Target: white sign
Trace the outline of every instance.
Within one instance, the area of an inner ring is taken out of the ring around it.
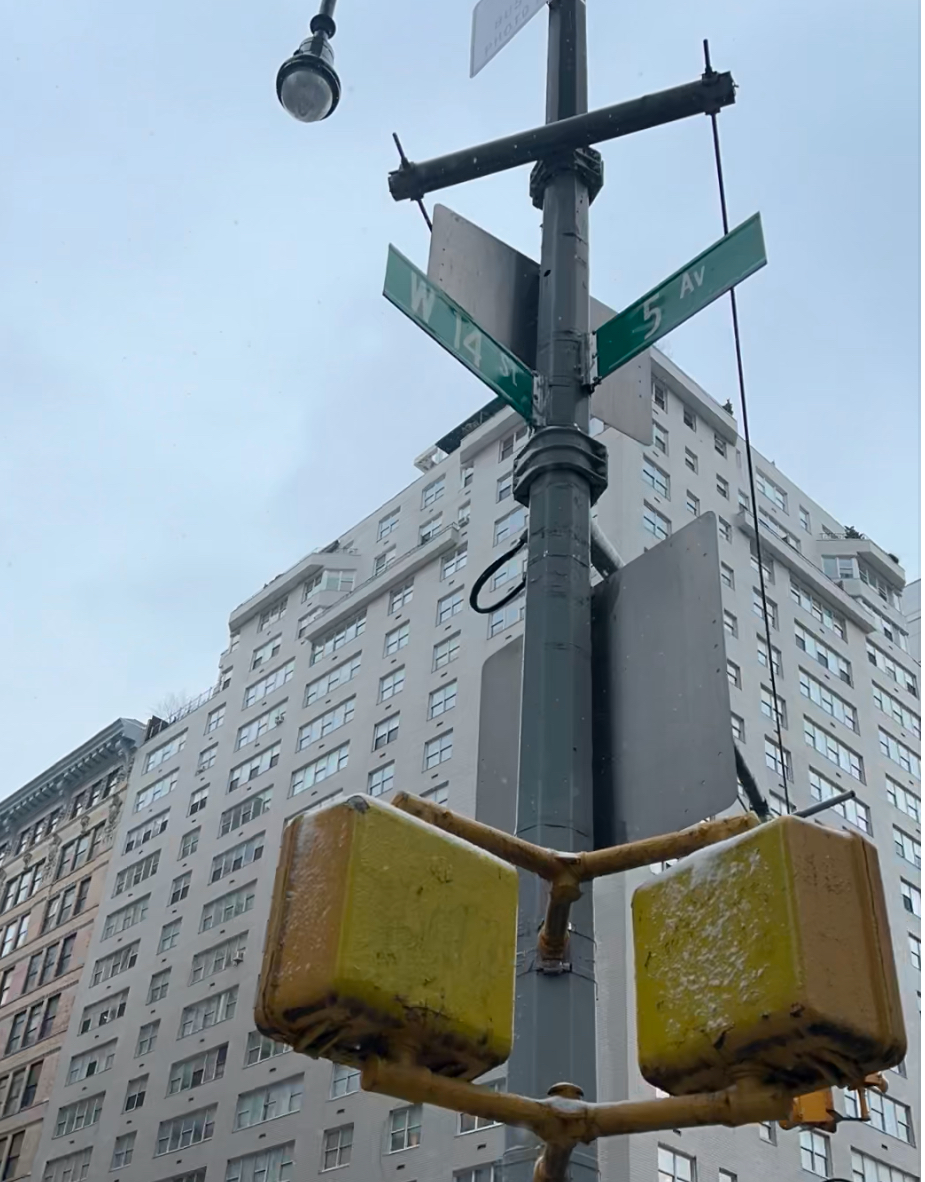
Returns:
[[[548,1],[546,0],[479,0],[473,11],[470,57],[470,77],[474,77]]]

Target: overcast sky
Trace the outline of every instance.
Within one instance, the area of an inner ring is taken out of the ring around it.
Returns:
[[[0,180],[0,508],[4,796],[120,715],[144,719],[168,692],[191,697],[212,683],[232,608],[281,571],[364,516],[414,478],[413,458],[487,399],[484,388],[381,298],[388,242],[426,267],[427,231],[415,207],[390,201],[385,176],[397,164],[390,133],[397,130],[411,159],[421,159],[535,125],[544,111],[546,15],[542,12],[474,81],[467,78],[471,0],[340,0],[334,51],[344,90],[340,108],[323,126],[301,127],[276,105],[275,70],[303,37],[314,8],[302,2],[33,0],[5,6],[0,58],[0,107],[5,112]],[[709,36],[715,68],[733,71],[739,99],[720,119],[732,223],[761,210],[770,264],[739,293],[754,444],[833,513],[901,556],[910,580],[919,574],[920,189],[920,18],[918,2],[664,0],[658,5],[588,0],[591,105],[599,106],[696,79],[702,70],[701,39]],[[591,283],[597,298],[622,308],[721,234],[708,119],[700,117],[603,146],[607,183],[592,208]],[[539,213],[529,204],[527,168],[443,193],[439,199],[527,253],[539,252]],[[721,301],[666,339],[670,356],[718,399],[737,401],[728,301]]]

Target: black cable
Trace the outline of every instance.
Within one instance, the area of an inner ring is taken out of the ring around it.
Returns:
[[[479,614],[489,614],[508,604],[522,592],[526,585],[526,575],[522,580],[509,594],[489,606],[482,607],[478,605],[477,599],[480,591],[490,577],[507,561],[511,558],[526,544],[528,537],[528,532],[525,528],[516,544],[492,562],[478,578],[470,591],[469,603],[472,610]]]
[[[766,588],[757,506],[755,479],[746,400],[744,372],[735,288],[730,289],[730,296],[740,398],[741,405],[749,481],[752,514],[762,607],[764,620],[773,709],[775,717],[782,785],[787,813],[791,811],[790,796],[787,784],[787,770],[782,736],[781,713],[777,689]],[[724,236],[729,234],[729,225],[716,112],[710,114]],[[703,41],[706,75],[712,74],[708,41]]]
[[[769,806],[738,747],[734,744],[735,765],[738,779],[744,790],[752,810],[762,821],[768,821],[771,816]]]

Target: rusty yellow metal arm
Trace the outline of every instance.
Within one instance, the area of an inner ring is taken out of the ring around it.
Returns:
[[[492,1090],[486,1087],[435,1075],[426,1069],[406,1064],[396,1064],[372,1057],[362,1065],[362,1089],[403,1099],[412,1104],[429,1104],[506,1124],[527,1127],[550,1146],[568,1147],[600,1137],[720,1124],[732,1127],[765,1121],[786,1119],[790,1112],[792,1093],[764,1087],[746,1078],[726,1091],[640,1101],[624,1101],[606,1104],[586,1103],[561,1094],[538,1100]]]
[[[573,854],[543,848],[401,791],[392,800],[393,806],[487,851],[522,869],[536,874],[550,883],[550,894],[545,921],[539,936],[539,951],[545,960],[562,961],[567,943],[570,905],[580,897],[581,884],[601,876],[638,868],[660,861],[681,857],[749,830],[760,822],[751,814],[702,823],[682,831],[596,851]]]

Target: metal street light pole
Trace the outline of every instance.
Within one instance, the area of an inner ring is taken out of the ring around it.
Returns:
[[[534,167],[530,192],[543,211],[537,351],[541,390],[537,429],[517,463],[515,495],[530,506],[516,834],[526,840],[562,851],[592,850],[590,508],[606,481],[605,453],[589,436],[588,333],[591,325],[588,265],[588,206],[602,179],[598,153],[587,149],[565,152]],[[546,912],[546,886],[535,876],[523,875],[521,885],[516,982],[515,1041],[508,1068],[509,1091],[539,1098],[560,1081],[579,1085],[586,1100],[596,1100],[596,1032],[592,896],[588,886],[571,910],[571,930],[564,962],[544,963],[537,952],[537,936]],[[547,75],[547,124],[587,112],[586,0],[554,0],[550,6]],[[537,1151],[537,1141],[526,1130],[508,1127],[504,1165],[504,1182],[531,1182]],[[575,1149],[570,1168],[573,1182],[598,1178],[596,1149],[593,1144]]]

